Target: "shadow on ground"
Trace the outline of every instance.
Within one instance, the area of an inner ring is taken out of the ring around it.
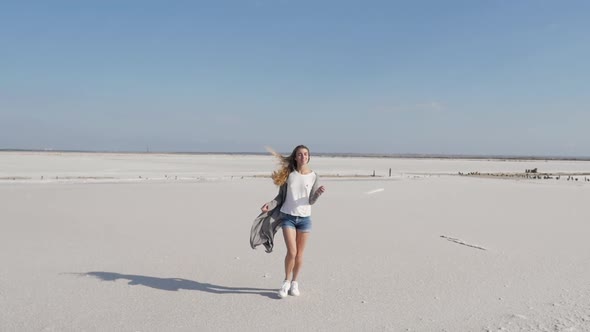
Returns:
[[[91,276],[103,281],[107,281],[128,280],[128,285],[139,285],[161,290],[169,291],[188,290],[193,290],[217,294],[253,294],[260,295],[275,299],[279,298],[275,289],[266,289],[243,287],[231,287],[199,282],[180,278],[163,278],[137,275],[123,274],[112,272],[94,271],[85,273],[75,273],[75,275],[84,276]]]

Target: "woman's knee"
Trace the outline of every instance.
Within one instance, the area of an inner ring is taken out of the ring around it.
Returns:
[[[287,258],[290,259],[296,259],[296,258],[298,255],[297,249],[293,249],[291,250],[287,250]]]

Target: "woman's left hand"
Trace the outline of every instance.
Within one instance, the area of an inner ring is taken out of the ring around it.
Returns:
[[[323,194],[326,190],[324,186],[320,186],[316,191],[317,195],[319,195]]]

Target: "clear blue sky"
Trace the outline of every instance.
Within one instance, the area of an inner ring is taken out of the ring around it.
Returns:
[[[318,152],[485,154],[590,156],[590,1],[497,1],[328,1],[250,0],[234,1],[79,1],[13,1],[0,1],[0,148],[105,150],[225,152],[264,152],[265,144],[284,152],[301,143]]]

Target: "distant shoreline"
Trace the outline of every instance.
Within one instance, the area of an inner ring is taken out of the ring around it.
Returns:
[[[385,153],[343,153],[321,152],[315,152],[313,155],[327,157],[360,158],[381,158],[404,159],[451,159],[502,160],[532,160],[536,161],[549,160],[580,161],[590,161],[590,157],[555,156],[513,155],[484,155],[440,154],[432,154],[396,153],[389,154]],[[53,153],[101,153],[124,154],[151,154],[190,155],[256,155],[263,156],[269,154],[265,152],[204,152],[182,151],[171,152],[155,151],[146,152],[134,151],[109,151],[87,150],[51,150],[47,149],[43,150],[27,149],[0,149],[0,152],[30,152]],[[289,152],[281,152],[285,155]]]

